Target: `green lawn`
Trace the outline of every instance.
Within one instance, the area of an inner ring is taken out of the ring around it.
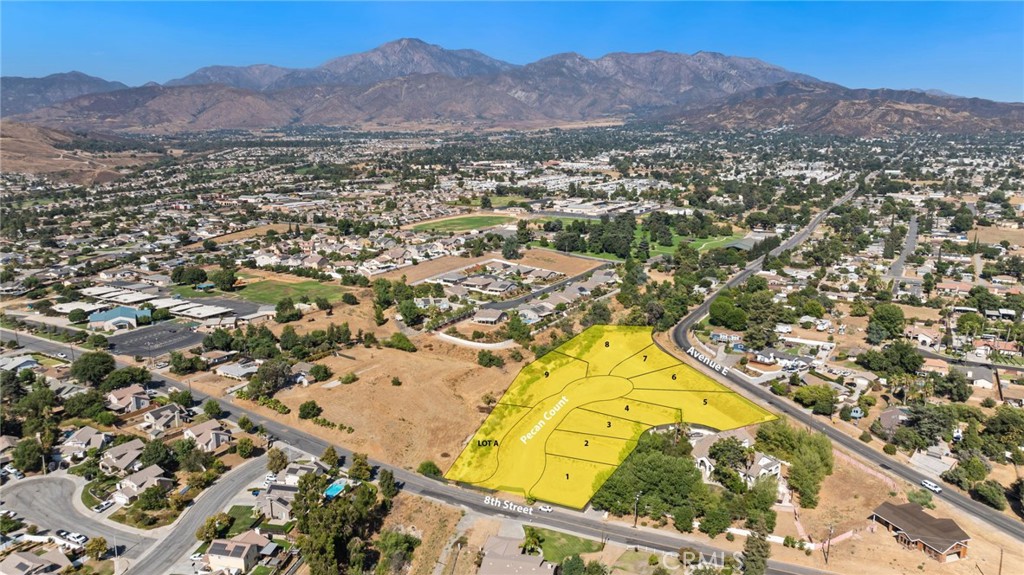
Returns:
[[[490,196],[492,206],[496,208],[506,207],[513,202],[524,203],[532,200],[524,196],[517,196]],[[462,205],[480,206],[481,200],[480,198],[474,198],[467,204],[461,204]],[[461,202],[451,202],[452,205],[460,205],[460,203]]]
[[[297,302],[305,294],[311,303],[318,297],[325,297],[332,302],[338,302],[347,290],[336,284],[321,283],[315,280],[311,280],[294,283],[286,283],[274,280],[264,280],[249,284],[235,292],[240,298],[258,303],[274,304],[286,297],[290,297]]]
[[[250,573],[250,575],[271,575],[275,572],[272,568],[265,565],[257,565]]]
[[[448,231],[464,231],[491,227],[510,222],[515,219],[505,216],[483,215],[477,215],[475,216],[465,216],[439,221],[426,222],[413,226],[413,229],[419,231],[426,231],[430,230],[443,232]]]
[[[68,362],[40,354],[32,354],[31,356],[44,367],[50,367],[58,365],[66,364]]]
[[[253,516],[253,506],[236,505],[229,509],[228,514],[232,517],[233,521],[226,535],[229,538],[239,534],[248,530],[253,526],[256,520]]]
[[[734,234],[730,236],[712,238],[698,239],[690,242],[690,246],[702,252],[712,249],[721,247],[731,242],[742,238],[745,234]]]
[[[604,545],[599,542],[556,531],[541,528],[537,528],[543,538],[542,546],[544,559],[549,562],[559,563],[565,558],[573,555],[601,551]]]
[[[191,286],[187,285],[181,285],[179,286],[173,286],[170,290],[173,294],[183,298],[195,298],[210,297],[216,295],[214,290],[204,291],[195,289]]]

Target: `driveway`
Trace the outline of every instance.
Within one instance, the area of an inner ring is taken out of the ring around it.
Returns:
[[[3,506],[29,522],[51,532],[62,529],[81,533],[91,538],[104,537],[110,546],[117,545],[118,554],[130,559],[138,557],[157,540],[142,536],[128,530],[119,528],[117,523],[100,519],[100,514],[91,517],[80,512],[73,503],[73,498],[78,497],[75,483],[71,478],[55,476],[24,479],[4,485],[2,496]]]

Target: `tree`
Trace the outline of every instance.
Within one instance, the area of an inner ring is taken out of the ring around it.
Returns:
[[[345,292],[341,297],[341,301],[347,305],[358,305],[359,302],[355,295],[349,292]]]
[[[492,209],[492,201],[488,195],[481,196],[480,208],[484,210],[488,210]]]
[[[385,498],[390,499],[394,498],[398,494],[399,489],[392,472],[388,469],[382,469],[379,474],[378,483],[381,493]]]
[[[211,252],[216,251],[218,247],[216,242],[213,240],[208,238],[202,242],[202,246],[205,251]]]
[[[984,326],[984,319],[980,314],[972,312],[968,312],[963,314],[957,319],[956,326],[957,333],[961,335],[980,335]]]
[[[80,308],[75,308],[69,313],[68,318],[71,323],[82,323],[86,322],[88,318],[88,314],[84,310]]]
[[[74,361],[71,367],[70,374],[80,381],[95,386],[99,385],[104,379],[116,369],[116,364],[114,358],[109,353],[97,351],[82,354],[79,358]]]
[[[512,260],[521,258],[521,254],[519,250],[519,244],[517,238],[514,236],[510,236],[504,239],[502,250],[502,257],[508,260]]]
[[[542,549],[544,538],[538,529],[528,526],[524,526],[524,539],[520,545],[520,547],[525,553],[529,554],[540,553]]]
[[[158,485],[154,485],[142,491],[134,504],[135,508],[146,511],[152,511],[166,508],[168,504],[164,489]]]
[[[975,498],[989,506],[1001,511],[1007,508],[1007,500],[1003,486],[993,479],[976,484],[972,494]]]
[[[222,268],[210,274],[209,279],[220,291],[232,291],[237,280],[237,278],[235,270],[230,268]]]
[[[302,318],[302,312],[296,308],[293,301],[290,297],[282,298],[276,305],[275,310],[275,320],[279,323],[286,323],[298,320]]]
[[[612,315],[608,305],[600,301],[595,301],[589,308],[581,320],[581,326],[586,327],[594,325],[602,325],[611,323],[612,319]]]
[[[330,445],[325,449],[320,458],[321,462],[328,466],[330,468],[334,468],[338,466],[340,459],[334,447]]]
[[[417,472],[425,476],[435,478],[442,478],[442,473],[440,469],[433,461],[428,460],[421,463],[417,468]]]
[[[825,384],[804,386],[798,389],[794,395],[794,400],[806,407],[811,407],[813,413],[821,415],[832,415],[835,409],[837,398],[837,392],[830,386]]]
[[[744,447],[741,441],[735,437],[728,437],[718,440],[711,446],[708,453],[711,458],[715,462],[716,468],[723,467],[735,470],[740,466],[740,464],[745,462],[748,454],[748,449]]]
[[[894,304],[882,303],[876,306],[874,312],[871,317],[870,323],[875,323],[886,330],[888,334],[888,338],[898,338],[903,336],[905,321],[904,314],[901,308]]]
[[[253,453],[255,448],[252,439],[248,437],[242,437],[237,441],[236,450],[237,454],[244,459],[249,458]]]
[[[126,367],[112,372],[103,381],[99,387],[100,391],[107,392],[134,384],[146,385],[151,379],[151,374],[145,367]]]
[[[302,403],[299,408],[299,419],[312,419],[317,417],[322,413],[322,409],[315,400],[309,400]]]
[[[216,419],[220,417],[222,413],[222,409],[219,403],[212,399],[208,399],[203,405],[203,412],[211,419]]]
[[[287,455],[281,450],[275,447],[272,447],[267,452],[267,470],[275,474],[278,473],[284,469],[289,463]]]
[[[192,394],[187,390],[176,390],[168,393],[168,398],[171,402],[186,408],[191,407],[194,402]],[[241,427],[242,421],[240,418],[239,424]],[[248,421],[247,417],[245,421]]]
[[[151,465],[157,465],[166,471],[173,471],[177,466],[175,455],[167,445],[160,441],[151,441],[145,445],[140,456],[140,462],[143,467],[147,467]]]
[[[86,555],[95,561],[101,560],[106,554],[108,550],[108,544],[105,538],[97,536],[87,541],[84,547],[84,551]]]
[[[32,472],[42,470],[44,452],[41,444],[36,438],[26,438],[19,441],[12,452],[12,463],[14,467],[23,472]]]
[[[326,297],[320,296],[315,299],[314,302],[318,309],[323,310],[328,310],[332,309],[332,305]]]
[[[193,266],[179,266],[172,269],[171,277],[172,282],[176,284],[195,285],[208,281],[207,273],[201,268]]]
[[[309,373],[312,378],[319,382],[325,381],[330,378],[333,374],[332,370],[328,367],[322,364],[314,364]]]
[[[247,433],[251,433],[255,431],[256,425],[246,415],[242,415],[238,420],[237,424],[241,430]]]
[[[561,563],[560,570],[561,575],[584,575],[585,564],[578,554],[573,555],[565,558]]]
[[[743,558],[743,571],[744,575],[762,575],[766,572],[768,559],[771,554],[771,547],[766,538],[767,533],[763,524],[759,520],[752,529],[744,545]]]
[[[387,320],[383,312],[383,307],[379,305],[374,305],[374,321],[377,326],[383,325]]]
[[[488,350],[480,350],[478,353],[478,364],[484,367],[503,367],[505,363],[504,359],[500,356]]]
[[[369,481],[372,474],[372,470],[369,465],[367,455],[363,453],[353,453],[351,465],[348,471],[349,477],[361,481]]]
[[[264,362],[250,380],[246,390],[250,398],[254,399],[265,396],[271,396],[278,390],[282,388],[291,381],[291,367],[288,361],[283,359],[272,359]]]
[[[226,531],[233,521],[231,516],[222,512],[207,518],[201,526],[196,531],[196,539],[208,543],[219,537],[222,531]]]

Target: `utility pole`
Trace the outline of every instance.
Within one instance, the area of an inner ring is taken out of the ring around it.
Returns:
[[[827,565],[829,561],[831,541],[833,536],[834,528],[834,524],[830,523],[829,526],[829,534],[824,547],[824,557],[826,565]]]
[[[638,508],[639,500],[643,492],[641,491],[636,494],[635,498],[634,511],[634,528],[637,528],[638,518]]]

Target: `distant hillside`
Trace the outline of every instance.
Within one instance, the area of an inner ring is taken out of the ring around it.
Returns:
[[[301,125],[326,125],[372,127],[515,127],[640,120],[678,121],[696,129],[761,129],[782,128],[855,135],[922,131],[971,132],[1021,129],[1020,106],[952,96],[930,90],[855,90],[829,83],[758,60],[707,52],[683,54],[660,51],[639,54],[613,53],[593,60],[575,53],[557,54],[519,67],[472,50],[450,50],[413,39],[402,39],[359,54],[334,59],[316,68],[292,69],[268,65],[206,67],[168,84],[90,93],[38,107],[23,102],[20,120],[56,127],[167,133],[186,130],[249,129]]]
[[[73,72],[53,74],[42,78],[27,78],[12,76],[0,77],[0,114],[7,116],[26,113],[32,110],[51,105],[87,94],[108,92],[128,88],[124,83],[110,81],[73,71]]]

